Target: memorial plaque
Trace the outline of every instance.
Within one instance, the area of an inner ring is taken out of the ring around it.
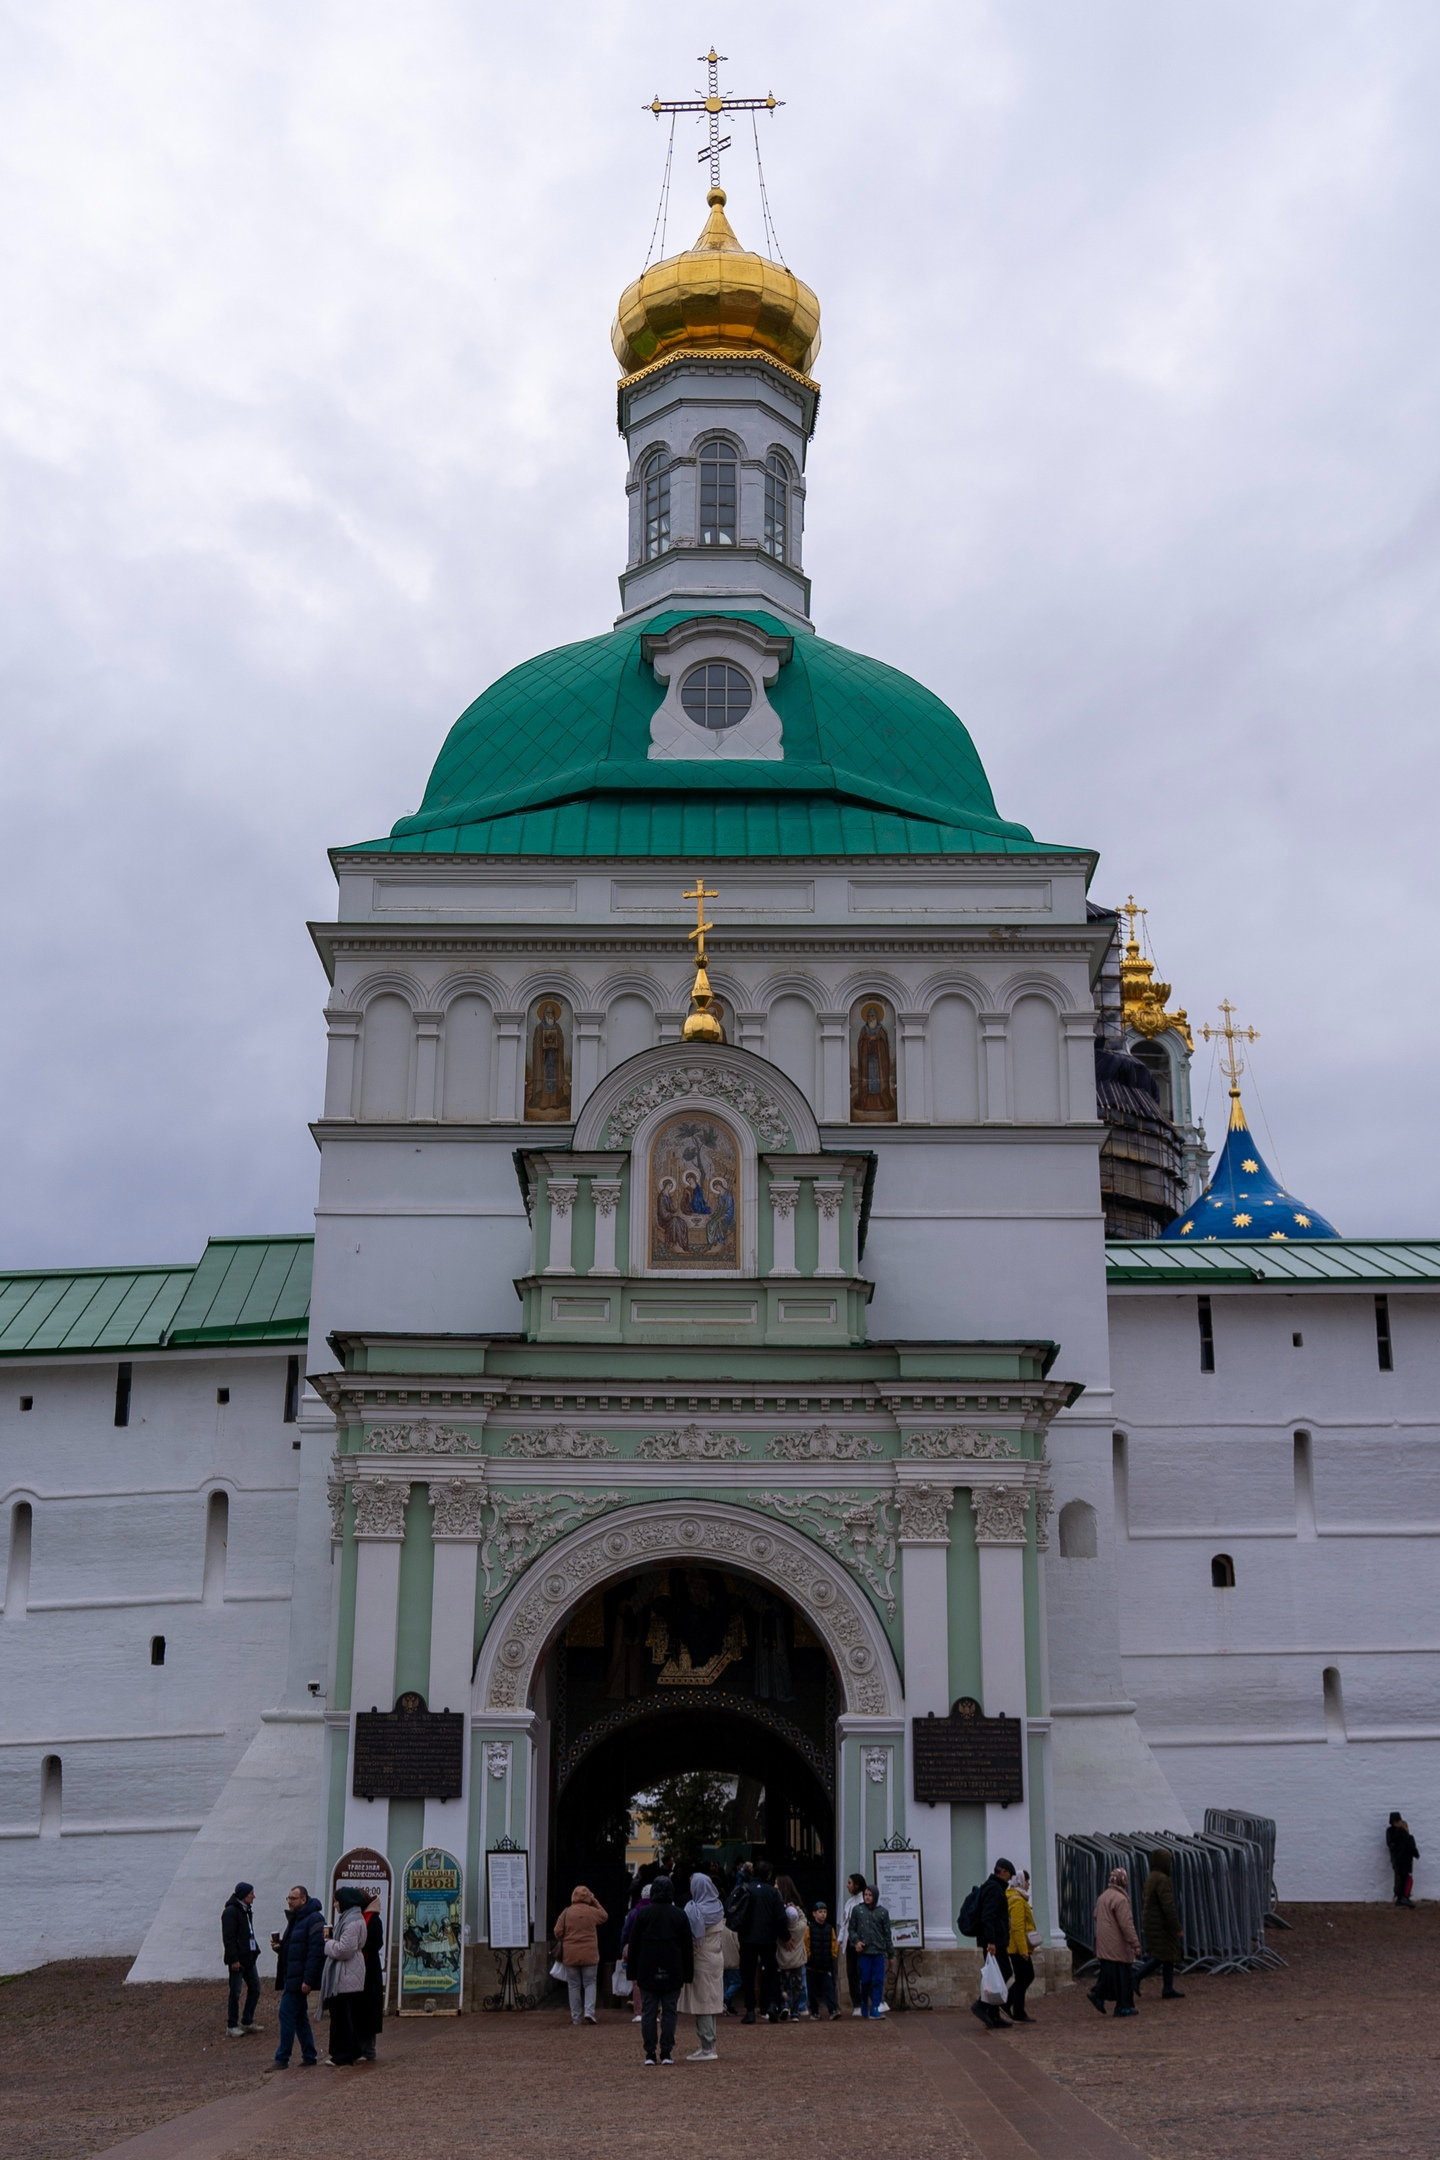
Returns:
[[[960,1698],[944,1719],[932,1714],[913,1720],[914,1793],[917,1802],[967,1804],[1013,1804],[1023,1801],[1023,1720],[1013,1717],[987,1718],[974,1698]]]
[[[365,1799],[459,1799],[463,1794],[464,1714],[428,1711],[423,1696],[411,1691],[398,1697],[394,1710],[384,1714],[375,1709],[357,1714],[352,1793]]]

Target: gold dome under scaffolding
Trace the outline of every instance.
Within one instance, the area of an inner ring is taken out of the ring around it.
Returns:
[[[820,310],[817,295],[786,267],[742,247],[725,215],[726,193],[714,184],[707,193],[710,215],[694,247],[652,265],[622,293],[612,331],[612,345],[626,377],[679,353],[759,353],[808,378],[820,347]]]

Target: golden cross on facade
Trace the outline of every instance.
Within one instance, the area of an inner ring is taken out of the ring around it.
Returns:
[[[1138,905],[1132,894],[1128,896],[1127,901],[1118,911],[1128,917],[1128,929],[1127,942],[1131,945],[1138,945],[1135,926],[1136,916],[1147,916],[1149,910]]]
[[[705,900],[718,897],[718,889],[705,888],[702,876],[697,874],[696,886],[682,895],[683,899],[696,901],[697,927],[688,934],[688,941],[697,941],[697,971],[690,999],[697,1009],[687,1018],[682,1030],[682,1039],[688,1042],[723,1042],[723,1031],[717,1019],[708,1009],[713,1000],[706,970],[705,935],[714,925],[704,917]]]
[[[700,967],[704,967],[706,957],[704,940],[707,932],[714,927],[713,923],[705,920],[703,911],[705,900],[718,897],[718,889],[709,889],[704,886],[702,877],[697,875],[697,887],[682,894],[683,899],[696,901],[697,924],[695,929],[688,934],[688,941],[698,941],[697,960]]]
[[[710,161],[710,186],[717,189],[720,184],[719,155],[731,146],[731,138],[719,136],[721,114],[742,110],[773,112],[781,102],[770,93],[764,98],[736,98],[720,92],[718,81],[718,67],[725,59],[713,47],[700,59],[707,66],[707,94],[690,100],[662,100],[657,94],[646,108],[658,118],[664,113],[696,112],[708,115],[708,141],[697,154],[699,161]]]
[[[1228,1000],[1221,1000],[1219,1008],[1224,1017],[1222,1026],[1212,1028],[1207,1022],[1200,1031],[1205,1041],[1222,1040],[1226,1043],[1226,1050],[1220,1053],[1222,1068],[1228,1077],[1231,1097],[1238,1097],[1239,1091],[1238,1082],[1245,1069],[1243,1061],[1236,1046],[1241,1042],[1252,1042],[1260,1038],[1255,1028],[1238,1028],[1233,1024],[1235,1009]]]

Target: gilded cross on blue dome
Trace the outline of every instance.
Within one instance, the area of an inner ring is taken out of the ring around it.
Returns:
[[[1223,1040],[1222,1065],[1229,1081],[1230,1115],[1226,1141],[1211,1181],[1201,1196],[1161,1232],[1162,1239],[1190,1242],[1289,1241],[1337,1238],[1340,1234],[1328,1220],[1286,1191],[1265,1163],[1246,1121],[1238,1083],[1244,1067],[1237,1044],[1257,1039],[1257,1031],[1234,1026],[1234,1009],[1227,999],[1221,1003],[1222,1026],[1201,1028],[1203,1038]]]

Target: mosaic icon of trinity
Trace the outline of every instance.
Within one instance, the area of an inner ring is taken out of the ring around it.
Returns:
[[[686,1114],[668,1120],[656,1135],[650,1154],[651,1267],[737,1270],[739,1265],[739,1158],[735,1139],[725,1126]]]

